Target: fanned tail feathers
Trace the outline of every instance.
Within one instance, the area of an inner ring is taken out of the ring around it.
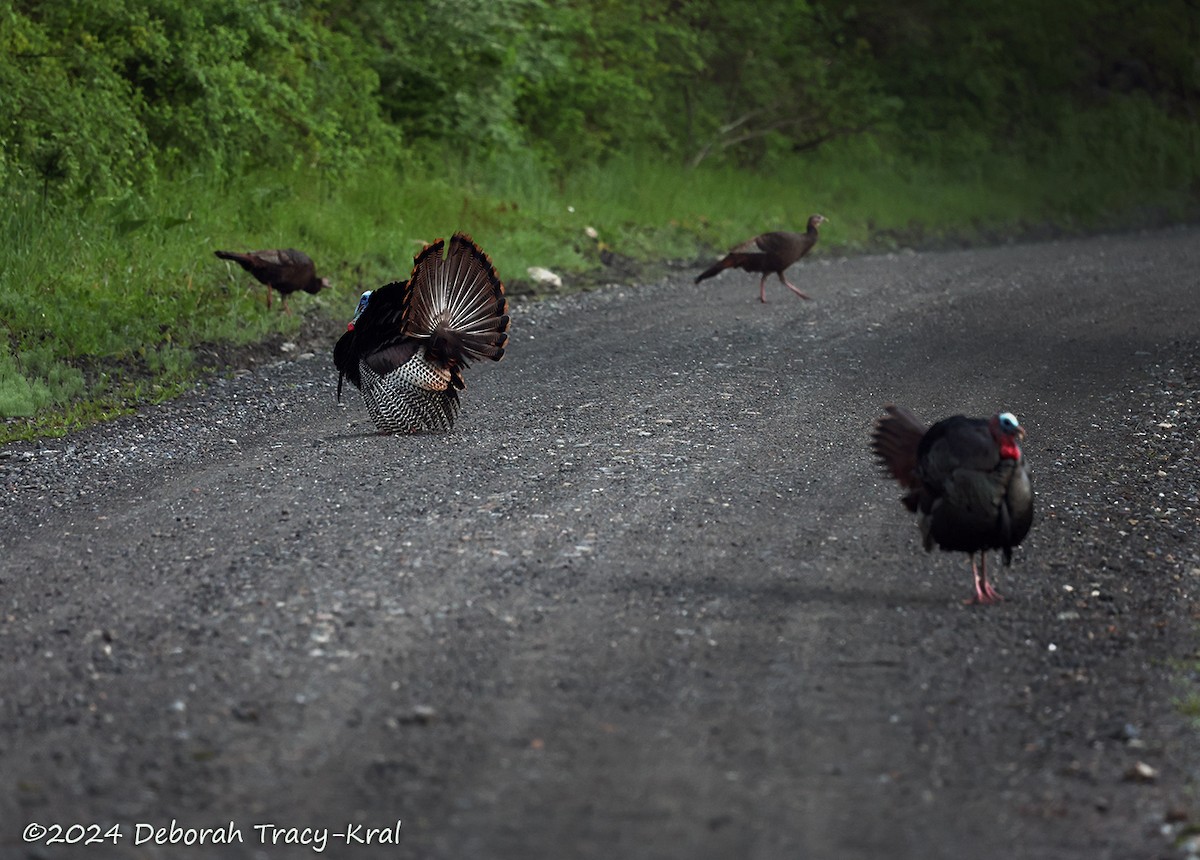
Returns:
[[[355,318],[334,347],[334,362],[339,372],[339,394],[343,376],[362,391],[369,413],[380,432],[447,431],[453,426],[459,406],[459,392],[465,387],[463,371],[473,360],[503,358],[510,322],[503,284],[486,254],[466,234],[456,232],[448,242],[440,239],[425,247],[415,258],[412,273],[407,281],[390,284],[364,295]]]
[[[424,248],[415,260],[408,291],[410,299],[404,327],[411,336],[429,339],[431,349],[456,362],[480,359],[501,360],[508,339],[509,317],[504,287],[488,256],[464,233],[456,233],[450,240],[447,254],[441,256],[446,243],[440,239]]]
[[[911,490],[901,499],[908,509],[915,512],[921,483],[917,473],[919,444],[927,428],[921,420],[909,410],[895,405],[888,405],[884,408],[887,414],[877,420],[872,435],[872,447],[884,474],[894,478],[906,489]]]

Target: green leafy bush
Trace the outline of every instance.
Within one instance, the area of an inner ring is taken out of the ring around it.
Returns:
[[[611,258],[689,257],[765,229],[798,226],[815,210],[832,218],[820,249],[879,247],[939,236],[992,235],[1048,221],[1074,227],[1193,215],[1200,195],[1200,85],[1193,46],[1198,25],[1193,5],[1179,0],[1129,5],[1121,0],[908,0],[687,0],[444,0],[398,5],[388,0],[93,0],[0,0],[0,416],[41,428],[43,414],[98,414],[168,392],[195,375],[205,343],[243,344],[297,332],[299,318],[265,313],[260,286],[211,256],[215,247],[304,247],[339,288],[299,303],[338,329],[361,289],[405,275],[421,243],[463,227],[483,242],[507,280],[520,280],[530,264],[578,273]]]

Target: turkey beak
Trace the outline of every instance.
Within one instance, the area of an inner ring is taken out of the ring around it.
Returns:
[[[1016,430],[1016,438],[1020,441],[1024,441],[1026,433],[1023,427],[1018,426]]]

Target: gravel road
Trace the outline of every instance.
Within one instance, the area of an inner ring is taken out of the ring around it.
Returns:
[[[17,858],[445,858],[943,858],[1088,860],[1185,857],[1200,812],[1193,795],[1200,745],[1182,701],[1200,696],[1196,625],[1199,592],[1200,228],[978,250],[805,260],[790,274],[815,300],[803,303],[774,283],[760,306],[755,276],[732,272],[694,286],[690,269],[653,283],[513,306],[513,342],[503,363],[469,370],[460,423],[449,436],[377,437],[355,392],[338,408],[328,347],[218,380],[176,400],[65,439],[0,447],[0,853]],[[921,552],[917,527],[869,459],[868,431],[883,404],[896,401],[928,418],[1010,409],[1022,419],[1039,510],[1032,534],[994,581],[1007,600],[996,607],[962,606],[972,587],[965,555]]]

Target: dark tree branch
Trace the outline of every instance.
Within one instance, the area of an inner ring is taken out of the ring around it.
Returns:
[[[736,135],[729,135],[733,131],[746,124],[762,111],[755,111],[746,114],[722,126],[715,137],[703,146],[691,160],[689,165],[693,169],[698,166],[715,150],[722,151],[749,141],[762,138],[773,132],[785,128],[826,122],[827,118],[825,114],[796,117],[782,117],[753,128],[747,129]],[[837,136],[835,132],[817,137],[814,147],[819,145],[830,136]]]

